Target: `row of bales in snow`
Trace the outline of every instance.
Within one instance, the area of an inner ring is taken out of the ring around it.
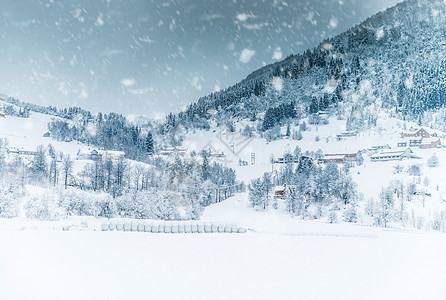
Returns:
[[[125,222],[119,222],[112,221],[108,222],[101,223],[101,231],[119,231],[136,232],[159,233],[244,233],[247,231],[245,228],[230,224],[203,223],[199,222],[165,222],[159,223]]]

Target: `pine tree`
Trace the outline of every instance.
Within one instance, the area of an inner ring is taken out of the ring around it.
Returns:
[[[259,179],[253,179],[250,184],[249,187],[249,200],[253,208],[261,205],[263,204],[262,198],[263,196],[262,188],[263,190],[263,185],[261,180]]]
[[[150,131],[147,135],[145,142],[145,146],[146,150],[149,155],[153,155],[154,153],[154,148],[153,137],[151,132]]]
[[[210,174],[210,168],[209,164],[208,155],[206,152],[207,151],[202,151],[201,155],[203,160],[202,162],[201,169],[201,176],[204,181],[205,181],[209,178]]]

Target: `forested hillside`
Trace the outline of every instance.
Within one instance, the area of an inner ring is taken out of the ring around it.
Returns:
[[[179,123],[187,127],[208,128],[208,121],[214,118],[220,125],[233,118],[249,118],[256,121],[260,114],[267,112],[260,130],[266,130],[288,118],[299,118],[305,115],[336,106],[342,101],[341,112],[348,115],[373,103],[381,107],[391,108],[408,118],[418,118],[422,112],[443,107],[446,102],[446,62],[444,55],[446,45],[445,26],[445,10],[446,4],[442,1],[408,0],[377,14],[340,35],[324,41],[317,47],[296,55],[292,55],[280,62],[266,66],[254,72],[241,82],[228,88],[201,98],[177,115],[169,115],[167,122],[168,128],[176,127]],[[367,117],[353,114],[355,118],[363,118]],[[284,105],[288,105],[287,110],[279,109]],[[359,122],[352,119],[351,126]]]

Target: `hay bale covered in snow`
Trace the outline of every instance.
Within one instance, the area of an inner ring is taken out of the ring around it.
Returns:
[[[127,222],[126,223],[125,222],[123,226],[124,230],[125,231],[131,231],[132,227],[131,223]]]

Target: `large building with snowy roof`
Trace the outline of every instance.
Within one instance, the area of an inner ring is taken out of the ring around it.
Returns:
[[[409,159],[413,156],[413,151],[409,148],[408,148],[404,150],[393,150],[383,151],[374,155],[370,156],[371,161],[387,161],[398,160]]]

